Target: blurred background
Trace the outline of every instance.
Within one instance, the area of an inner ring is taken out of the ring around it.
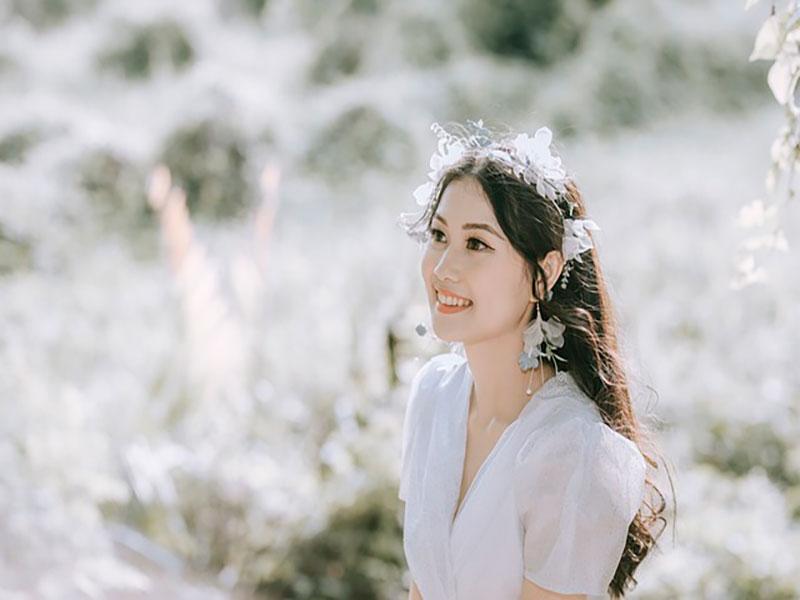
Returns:
[[[154,598],[377,599],[405,597],[409,579],[402,550],[400,501],[396,498],[402,421],[410,378],[426,359],[448,348],[413,331],[429,314],[417,263],[422,252],[395,224],[400,212],[416,209],[411,192],[425,180],[436,139],[429,124],[475,119],[528,131],[547,125],[600,230],[595,237],[615,305],[639,418],[654,428],[663,458],[660,488],[667,497],[669,524],[638,574],[634,598],[800,598],[800,323],[797,249],[772,256],[762,285],[731,286],[744,233],[739,225],[741,208],[763,193],[771,144],[784,118],[766,83],[768,63],[747,61],[770,5],[721,0],[452,0],[436,2],[417,0],[0,0],[0,598]]]

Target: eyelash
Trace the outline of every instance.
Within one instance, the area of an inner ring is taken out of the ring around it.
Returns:
[[[476,251],[482,251],[485,249],[492,249],[488,245],[481,240],[474,237],[468,238],[468,242],[475,241],[482,245],[485,248]],[[431,236],[435,236],[435,234],[439,233],[444,234],[440,229],[431,227],[427,230]],[[434,239],[433,241],[438,241]]]

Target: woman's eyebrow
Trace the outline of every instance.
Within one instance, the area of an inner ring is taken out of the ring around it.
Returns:
[[[500,239],[505,241],[505,238],[496,231],[491,225],[484,223],[465,223],[462,227],[463,230],[476,229],[484,230],[494,235]],[[442,222],[447,227],[447,223],[446,219],[437,213],[435,213],[433,218]]]

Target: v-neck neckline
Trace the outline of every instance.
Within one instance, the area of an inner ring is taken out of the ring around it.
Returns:
[[[554,380],[561,379],[569,372],[559,371],[548,379],[533,393],[514,420],[506,426],[481,464],[472,479],[459,506],[458,500],[462,483],[466,458],[466,449],[468,438],[469,413],[471,405],[472,389],[474,380],[466,359],[463,365],[464,371],[464,387],[461,391],[460,397],[462,414],[458,426],[458,441],[460,456],[456,462],[456,466],[461,471],[456,473],[457,486],[455,492],[455,498],[450,513],[450,531],[451,535],[480,479],[489,466],[510,433],[517,425],[532,406],[540,406],[542,402],[533,402],[543,390],[551,385]]]

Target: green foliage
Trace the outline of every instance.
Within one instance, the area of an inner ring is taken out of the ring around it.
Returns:
[[[252,16],[257,17],[262,15],[269,0],[239,0],[239,4],[246,13]]]
[[[591,14],[590,6],[581,0],[566,3],[560,0],[504,0],[500,2],[486,2],[482,0],[460,0],[459,15],[468,33],[478,47],[496,55],[523,58],[540,65],[550,64],[577,48],[583,32],[588,25]]]
[[[149,77],[158,65],[164,65],[177,72],[186,68],[194,59],[194,49],[184,29],[176,22],[169,20],[142,26],[124,26],[120,41],[114,43],[112,47],[100,53],[96,61],[99,68],[116,72],[130,79],[143,79]]]
[[[216,218],[237,217],[250,205],[251,193],[247,178],[246,167],[247,142],[241,134],[220,120],[207,119],[200,122],[179,128],[164,143],[161,159],[171,170],[175,183],[186,191],[188,207],[192,213]]]
[[[360,105],[345,111],[328,126],[314,137],[306,157],[306,166],[335,183],[356,178],[365,167],[397,171],[410,169],[414,156],[412,144],[406,132],[388,121],[376,108]]]
[[[732,556],[728,559],[729,568],[724,571],[730,574],[725,590],[707,590],[708,596],[719,595],[732,600],[793,600],[797,598],[797,589],[769,574],[757,572],[752,565],[746,564],[738,557]]]
[[[359,14],[378,14],[387,0],[347,0],[347,6],[346,10],[349,12]]]
[[[672,80],[676,86],[692,82],[711,108],[718,110],[739,111],[757,104],[770,97],[769,89],[765,85],[769,64],[763,61],[749,62],[739,55],[736,48],[709,42],[689,45],[676,52],[681,67],[677,67],[689,76]],[[671,55],[667,49],[662,61],[668,61]]]
[[[14,130],[0,138],[0,162],[11,164],[20,164],[24,161],[28,150],[42,140],[43,136],[40,130],[32,127],[22,127]]]
[[[217,0],[218,11],[220,16],[224,19],[233,16],[243,16],[258,21],[263,17],[269,5],[269,0]]]
[[[4,54],[0,53],[0,76],[1,76],[14,70],[18,67],[14,60],[10,57]]]
[[[9,8],[12,15],[15,15],[24,19],[37,29],[45,29],[60,25],[73,15],[90,11],[96,6],[98,0],[10,0]]]
[[[77,181],[79,189],[83,191],[95,214],[103,224],[123,228],[150,226],[153,220],[152,212],[147,205],[145,187],[145,175],[139,167],[127,159],[110,150],[100,150],[87,154],[80,162],[77,169]]]
[[[772,481],[782,488],[800,485],[800,473],[790,467],[790,455],[793,449],[775,430],[770,423],[752,423],[735,429],[725,423],[717,423],[709,430],[710,440],[706,446],[698,450],[697,461],[714,465],[718,470],[740,476],[745,474],[755,467],[762,467]]]
[[[642,89],[642,82],[636,78],[634,73],[618,69],[611,65],[602,71],[602,76],[598,78],[595,90],[595,98],[598,103],[599,129],[608,130],[621,126],[631,127],[641,124],[647,116],[646,91]]]
[[[391,0],[295,0],[294,7],[305,26],[313,29],[323,25],[330,24],[331,19],[378,15]],[[336,22],[337,26],[342,22]]]
[[[25,269],[31,269],[33,266],[33,245],[31,241],[10,233],[3,228],[2,223],[0,223],[0,275],[10,273],[16,270]]]
[[[315,61],[311,65],[309,77],[312,82],[320,84],[330,84],[343,77],[355,74],[362,64],[364,53],[366,49],[366,30],[362,23],[343,23],[341,27],[336,27],[320,44]]]
[[[402,40],[403,53],[409,63],[415,66],[423,68],[440,65],[448,60],[452,53],[451,45],[445,36],[442,25],[431,19],[417,15],[412,15],[406,19],[402,26],[403,33]]]
[[[613,18],[599,26],[592,39],[598,46],[587,47],[580,58],[588,86],[595,101],[592,127],[606,133],[620,127],[635,127],[657,116],[699,105],[718,111],[740,111],[755,106],[769,97],[769,90],[765,84],[767,71],[763,63],[751,63],[739,56],[736,47],[729,42],[722,43],[714,39],[685,39],[662,33],[650,34],[638,28],[636,22]],[[572,110],[585,112],[585,102],[580,102]],[[575,115],[579,121],[582,115]]]
[[[257,591],[270,598],[330,600],[344,598],[355,600],[369,600],[398,597],[405,562],[402,545],[402,532],[397,515],[398,505],[394,487],[386,486],[360,496],[353,505],[336,511],[324,530],[310,538],[297,540],[267,580],[260,583]]]

